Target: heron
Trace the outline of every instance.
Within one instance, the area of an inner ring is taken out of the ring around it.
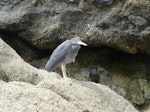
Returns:
[[[70,39],[63,42],[57,47],[54,50],[51,55],[50,58],[45,66],[45,69],[49,72],[50,72],[56,68],[56,67],[61,66],[61,67],[63,78],[67,78],[66,69],[66,64],[73,62],[75,62],[75,59],[77,55],[80,48],[81,48],[81,44],[83,46],[87,46],[87,44],[81,41],[79,37],[78,36],[74,36],[76,37]]]

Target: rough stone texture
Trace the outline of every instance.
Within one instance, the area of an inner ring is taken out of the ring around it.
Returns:
[[[10,47],[0,38],[0,79],[6,81],[14,81],[12,80],[18,81],[22,81],[30,83],[36,84],[45,77],[47,80],[47,78],[50,74],[49,73],[45,71],[45,73],[42,73],[42,69],[41,71],[35,68],[27,63],[25,63],[23,59]],[[55,77],[59,76],[55,74],[54,77],[57,76]]]
[[[150,99],[150,81],[148,84],[144,86],[144,96],[146,99]]]
[[[40,4],[35,7],[30,0],[22,0],[24,1],[19,0],[15,2],[10,2],[6,0],[4,5],[1,2],[0,19],[0,31],[13,32],[20,38],[31,44],[33,46],[39,49],[48,49],[53,48],[64,39],[69,38],[76,34],[80,36],[82,40],[83,40],[91,46],[99,46],[103,45],[119,49],[126,52],[134,54],[134,53],[139,52],[150,54],[150,44],[149,46],[150,38],[150,12],[149,14],[150,6],[150,0],[131,0],[115,1],[109,6],[103,6],[99,0],[80,0],[79,3],[73,3],[68,0],[45,0],[42,6]]]
[[[130,103],[121,96],[118,95],[107,87],[99,84],[92,83],[73,80],[65,80],[61,78],[55,73],[49,73],[44,70],[39,70],[28,64],[21,59],[14,50],[9,47],[1,38],[0,40],[0,63],[1,61],[0,68],[0,76],[7,77],[9,82],[4,82],[5,78],[0,80],[0,97],[2,98],[0,101],[0,111],[4,111],[11,112],[13,111],[18,112],[22,112],[24,111],[29,112],[33,111],[50,112],[56,111],[57,112],[83,112],[87,111],[91,112],[102,112],[106,111],[117,112],[138,112]],[[34,85],[28,83],[38,84]],[[23,80],[25,82],[19,82]],[[7,67],[5,66],[7,62]],[[38,74],[39,75],[35,75],[35,73]]]
[[[58,94],[50,90],[42,88],[40,88],[30,84],[21,82],[11,82],[7,83],[2,81],[0,81],[0,86],[1,84],[0,91],[0,95],[2,98],[0,102],[0,110],[4,111],[3,112],[7,111],[8,112],[14,112],[12,111],[19,112],[55,112],[81,112],[81,109],[78,108],[70,102],[69,102]]]
[[[121,101],[117,100],[117,98],[113,98],[109,97],[112,95],[116,95],[117,96],[115,92],[111,93],[110,92],[111,90],[107,87],[105,88],[105,86],[93,83],[79,81],[73,80],[69,80],[71,81],[65,82],[64,80],[60,80],[56,82],[51,81],[47,82],[41,82],[38,86],[38,87],[42,87],[47,88],[55,92],[74,104],[78,107],[82,109],[83,110],[95,111],[96,112],[101,111],[99,112],[104,111],[120,112],[122,111],[124,112],[125,110],[127,111],[128,106],[124,108],[124,107]],[[121,106],[121,108],[115,107],[112,108],[111,105],[117,105]],[[102,89],[99,89],[104,87],[105,89],[104,90],[103,92]],[[91,108],[96,107],[98,107],[94,109],[94,110]],[[105,98],[102,98],[102,97],[104,94]],[[109,103],[107,103],[107,101],[109,98]],[[81,92],[79,92],[75,91],[77,90]],[[103,103],[103,106],[100,104]],[[126,104],[124,105],[129,105],[127,104]],[[62,86],[63,84],[63,88]]]
[[[134,79],[131,83],[129,87],[128,96],[129,98],[127,99],[132,99],[130,100],[136,104],[140,105],[144,104],[146,100],[149,101],[150,97],[150,82],[149,82],[145,79]]]
[[[86,42],[91,47],[99,47],[103,45],[111,47],[133,54],[138,52],[142,52],[147,54],[150,56],[150,13],[149,14],[150,6],[150,0],[114,0],[110,6],[105,6],[101,4],[100,0],[80,0],[75,3],[71,2],[68,0],[35,0],[36,5],[32,4],[32,0],[0,0],[0,35],[2,35],[5,40],[9,39],[9,43],[15,44],[14,48],[20,53],[22,57],[27,59],[29,62],[37,57],[43,55],[43,53],[38,54],[34,53],[39,50],[51,49],[67,38],[71,38],[75,34],[80,35],[82,40]],[[98,68],[96,64],[104,69],[110,73],[108,74],[102,74],[96,73],[92,80],[92,81],[99,82],[107,85],[112,88],[118,93],[124,96],[127,96],[128,100],[135,99],[135,95],[129,94],[129,86],[133,79],[144,79],[148,82],[150,78],[150,68],[149,70],[150,62],[146,57],[130,56],[128,57],[124,54],[119,55],[118,52],[111,52],[115,49],[111,49],[108,51],[103,50],[104,48],[93,49],[87,48],[86,53],[81,55],[80,54],[80,59],[77,59],[77,64],[78,68],[75,70],[77,72],[68,72],[70,76],[74,75],[73,77],[77,79],[87,80],[91,80],[90,78],[92,69]],[[39,82],[41,76],[35,72],[37,70],[30,69],[29,65],[26,66],[28,68],[20,67],[13,62],[9,65],[5,64],[0,66],[4,68],[13,67],[14,69],[21,68],[20,71],[15,74],[8,70],[2,71],[0,67],[1,73],[0,78],[6,81],[15,80],[19,80],[36,84]],[[143,82],[137,81],[137,84],[134,83],[135,87],[132,87],[133,91],[137,91],[141,94],[136,94],[139,101],[143,101],[144,97],[146,99],[145,102],[140,103],[135,100],[130,101],[136,104],[140,104],[147,103],[150,95],[149,90],[149,86],[147,85],[142,88]],[[33,63],[38,65],[43,68],[45,64],[48,59],[41,62],[34,61]],[[12,61],[9,52],[5,54],[10,56],[3,56],[1,61],[6,60]],[[79,72],[79,68],[84,65],[85,68],[82,68]],[[22,72],[27,74],[23,76],[20,75]],[[27,69],[34,73],[27,73]],[[49,50],[46,56],[51,55]],[[23,60],[20,60],[20,63],[23,63]],[[91,66],[88,69],[87,65]],[[71,67],[74,68],[71,64]]]
[[[144,104],[145,100],[145,99],[141,90],[140,89],[139,85],[138,80],[136,80],[136,79],[132,81],[129,87],[129,95],[133,102],[134,102],[139,105]]]
[[[0,81],[0,95],[2,99],[0,101],[0,110],[10,112],[14,111],[17,112],[25,112],[23,111],[29,112],[33,111],[46,112],[54,112],[52,111],[59,112],[82,112],[86,111],[91,112],[102,112],[106,111],[117,112],[138,112],[129,102],[122,97],[117,95],[115,92],[111,91],[108,87],[101,85],[92,83],[76,81],[74,80],[69,80],[67,81],[62,79],[57,80],[59,79],[53,78],[55,79],[49,79],[46,81],[41,82],[39,85],[35,86],[28,83],[21,82],[17,82],[15,81],[7,83],[2,81]]]
[[[142,92],[143,91],[144,91],[146,84],[147,86],[148,81],[145,79],[138,79],[139,86]]]
[[[150,112],[150,107],[148,107],[142,111],[140,112]]]

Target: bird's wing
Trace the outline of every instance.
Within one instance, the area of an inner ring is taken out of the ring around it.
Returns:
[[[51,71],[60,64],[64,62],[67,55],[70,51],[71,47],[71,43],[70,40],[67,40],[65,41],[58,46],[53,52],[50,58],[45,67],[45,68],[47,71]]]

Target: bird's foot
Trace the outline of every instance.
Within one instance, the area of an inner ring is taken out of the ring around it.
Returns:
[[[72,80],[72,78],[67,77],[63,77],[64,80]]]

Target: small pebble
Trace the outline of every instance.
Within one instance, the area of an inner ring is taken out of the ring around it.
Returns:
[[[114,0],[101,0],[101,3],[105,5],[111,5],[113,1]]]

